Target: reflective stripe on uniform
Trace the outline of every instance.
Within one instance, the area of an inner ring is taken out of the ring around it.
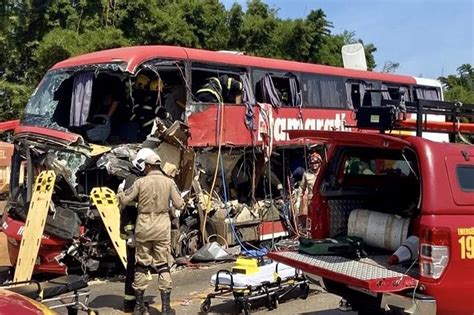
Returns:
[[[153,110],[153,107],[151,106],[143,106],[142,109],[149,110]]]
[[[215,77],[211,77],[209,80],[211,84],[213,84],[212,81],[214,81],[214,83],[218,85],[219,90],[222,90],[222,86],[220,81],[219,79]]]
[[[135,295],[129,295],[125,294],[124,299],[124,300],[131,301],[136,299]]]
[[[210,93],[214,95],[217,98],[218,102],[222,102],[222,98],[220,94],[214,90],[210,88],[202,88],[196,92],[196,94],[203,93]]]
[[[135,225],[131,224],[127,224],[129,225],[125,225],[124,228],[125,231],[129,231],[134,229],[135,227]]]
[[[154,118],[146,122],[141,126],[145,127],[148,126],[154,122]]]

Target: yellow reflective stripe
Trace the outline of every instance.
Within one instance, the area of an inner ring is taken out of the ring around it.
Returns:
[[[145,127],[153,123],[154,121],[154,119],[152,119],[142,125],[144,127]]]
[[[135,295],[129,295],[125,294],[124,299],[125,300],[129,301],[134,300],[136,299]]]
[[[125,234],[120,233],[120,237],[122,240],[126,240],[128,236]]]
[[[213,94],[218,100],[218,102],[222,102],[222,98],[219,93],[218,94],[215,90],[208,88],[203,88],[199,90],[196,93],[196,94],[201,93],[207,92]]]
[[[129,225],[125,225],[124,228],[124,230],[128,231],[131,230],[132,230],[136,227],[134,225],[130,224]]]
[[[154,109],[150,106],[144,106],[141,108],[148,110],[152,110]]]
[[[219,79],[215,77],[212,77],[208,80],[212,81],[216,81],[214,82],[218,85],[220,90],[222,90],[222,86]]]
[[[229,77],[227,81],[227,89],[230,90],[231,88],[232,81],[233,79]]]

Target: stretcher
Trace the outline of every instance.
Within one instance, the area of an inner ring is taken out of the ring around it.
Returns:
[[[214,287],[214,292],[208,294],[206,298],[201,304],[201,311],[205,313],[209,312],[211,305],[211,300],[215,298],[234,302],[243,314],[250,314],[252,303],[257,301],[264,302],[269,309],[276,309],[281,299],[297,288],[301,289],[301,298],[306,299],[309,293],[309,283],[301,272],[287,265],[275,262],[272,262],[258,267],[258,271],[246,273],[233,267],[233,271],[221,270],[211,277],[211,283]]]
[[[67,308],[69,315],[77,314],[79,310],[87,312],[90,315],[96,314],[97,313],[88,307],[88,301],[90,293],[87,281],[84,277],[75,275],[66,275],[48,281],[40,282],[33,280],[9,283],[2,285],[7,290],[17,293],[35,300],[45,305],[50,309]]]

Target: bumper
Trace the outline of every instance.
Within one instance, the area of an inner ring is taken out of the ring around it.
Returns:
[[[411,295],[403,295],[391,293],[383,293],[381,303],[381,308],[387,310],[393,309],[393,307],[402,309],[406,312],[411,314],[436,315],[436,300],[432,297],[419,294]]]

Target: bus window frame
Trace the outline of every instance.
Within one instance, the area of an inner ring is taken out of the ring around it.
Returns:
[[[321,74],[307,73],[302,73],[301,86],[300,88],[302,93],[303,103],[302,107],[308,109],[322,109],[351,110],[347,103],[347,92],[345,86],[346,78],[341,76]],[[308,82],[315,80],[319,82],[321,79],[325,79],[338,80],[343,86],[344,91],[342,95],[344,99],[341,104],[341,106],[321,106],[318,101],[313,100],[310,96],[309,91],[310,87]]]
[[[303,85],[302,80],[302,73],[298,72],[289,71],[285,71],[276,69],[259,68],[255,67],[251,69],[251,82],[254,93],[255,98],[257,102],[262,102],[259,100],[257,100],[257,85],[267,74],[271,77],[273,82],[273,78],[284,79],[288,79],[288,87],[289,85],[290,75],[294,75],[298,81],[299,90],[302,100],[302,104],[304,104],[304,100],[302,86]],[[282,102],[280,108],[298,108],[298,105],[290,106],[292,105],[287,105]],[[259,75],[259,72],[263,73],[263,75]],[[291,92],[290,88],[288,92]],[[291,97],[289,94],[289,98]]]
[[[233,65],[229,65],[218,63],[203,63],[199,61],[189,61],[189,83],[190,91],[188,91],[191,95],[186,105],[195,105],[200,103],[195,100],[193,88],[193,71],[212,72],[217,74],[218,76],[224,74],[229,74],[234,77],[240,78],[242,74],[250,73],[250,67],[241,67]],[[240,106],[241,104],[229,103]]]

